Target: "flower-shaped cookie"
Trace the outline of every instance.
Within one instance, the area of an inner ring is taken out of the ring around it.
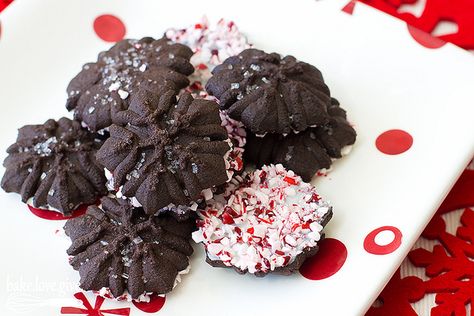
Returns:
[[[189,48],[181,44],[175,44],[164,38],[158,40],[148,37],[137,40],[127,39],[119,42],[109,50],[99,54],[97,62],[84,65],[82,70],[70,83],[67,89],[68,97],[66,106],[68,110],[74,110],[75,118],[83,122],[90,130],[95,131],[109,127],[114,121],[114,113],[129,108],[132,97],[140,90],[144,90],[159,94],[172,90],[176,92],[190,83],[187,76],[193,72],[195,68],[188,62],[193,53]]]
[[[208,82],[206,86],[207,91],[219,99],[221,107],[227,110],[231,118],[241,121],[249,129],[256,134],[274,133],[285,134],[295,131],[304,131],[309,127],[322,125],[328,122],[327,108],[330,104],[330,91],[323,79],[321,72],[314,66],[297,60],[292,56],[282,57],[277,53],[268,54],[258,49],[247,49],[238,55],[229,58],[222,64],[214,68],[212,77]]]
[[[285,137],[281,135],[273,134],[268,134],[263,137],[259,137],[252,135],[247,135],[247,144],[245,148],[245,158],[250,162],[255,163],[258,167],[270,163],[281,163],[287,168],[294,171],[302,177],[304,181],[310,181],[317,171],[321,169],[326,169],[330,167],[334,159],[341,158],[350,145],[354,144],[356,137],[356,133],[352,126],[347,122],[345,110],[340,107],[338,101],[333,98],[331,104],[328,108],[330,119],[327,124],[313,128],[297,134],[291,134]]]
[[[103,198],[101,206],[90,206],[84,216],[68,220],[64,228],[66,233],[72,239],[72,244],[66,252],[72,256],[70,263],[80,274],[80,287],[86,290],[92,290],[99,291],[104,288],[108,288],[113,296],[117,298],[126,291],[135,299],[150,293],[163,294],[171,291],[176,283],[176,279],[180,271],[185,271],[189,264],[188,256],[192,254],[193,250],[190,244],[190,238],[194,225],[192,221],[177,222],[174,218],[168,216],[160,217],[146,215],[142,208],[135,208],[123,199]]]
[[[113,174],[113,186],[125,196],[130,198],[135,197],[149,215],[171,205],[187,205],[200,197],[202,191],[224,183],[229,179],[226,169],[225,156],[230,149],[227,132],[221,125],[217,104],[213,101],[198,99],[194,100],[190,94],[184,93],[177,103],[173,91],[159,96],[153,93],[146,92],[135,95],[132,99],[130,108],[120,113],[120,121],[129,123],[125,128],[113,124],[110,128],[110,136],[97,154],[98,161]]]
[[[1,183],[2,188],[8,192],[15,192],[21,194],[22,201],[26,203],[29,198],[33,198],[34,207],[52,208],[66,215],[70,215],[72,211],[82,204],[90,204],[95,202],[99,196],[105,195],[107,191],[105,184],[106,180],[102,169],[96,164],[95,155],[97,150],[103,142],[97,134],[91,133],[82,127],[78,121],[73,121],[67,118],[62,118],[57,121],[50,119],[42,125],[28,125],[20,128],[16,143],[7,148],[8,156],[4,162],[6,170]]]

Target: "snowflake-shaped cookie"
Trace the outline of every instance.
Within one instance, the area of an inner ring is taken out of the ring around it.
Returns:
[[[330,117],[329,121],[324,125],[308,129],[303,132],[286,136],[275,134],[268,134],[263,137],[259,137],[251,134],[247,135],[247,144],[245,148],[245,158],[249,161],[255,163],[257,167],[271,163],[281,163],[287,168],[297,173],[306,181],[310,181],[317,171],[323,169],[328,169],[331,165],[333,160],[339,158],[348,153],[350,146],[356,141],[356,133],[352,126],[346,121],[346,112],[339,106],[339,102],[333,98],[328,109]]]
[[[201,196],[202,191],[224,183],[228,180],[225,157],[230,149],[227,133],[221,125],[217,104],[211,101],[193,98],[189,93],[182,94],[177,103],[173,91],[160,96],[150,93],[135,96],[130,109],[120,113],[122,119],[130,124],[124,127],[113,124],[110,128],[110,136],[97,154],[98,161],[113,174],[114,187],[127,197],[134,197],[144,208],[148,214],[156,213],[162,208],[174,205],[187,205]]]
[[[247,49],[238,55],[229,58],[222,64],[214,68],[212,77],[206,85],[206,90],[219,99],[221,108],[227,109],[230,117],[240,121],[255,134],[275,133],[286,134],[296,131],[303,131],[312,126],[324,125],[328,120],[327,108],[330,104],[330,91],[323,79],[321,72],[314,66],[297,60],[292,56],[283,57],[276,53],[269,54],[257,49]]]
[[[173,289],[179,272],[187,269],[189,262],[188,258],[193,252],[189,239],[194,225],[192,221],[177,222],[174,218],[168,216],[160,217],[146,215],[142,208],[135,208],[124,199],[103,198],[101,206],[90,206],[84,216],[68,220],[64,228],[66,233],[72,239],[72,244],[66,252],[72,256],[70,263],[81,274],[80,287],[86,290],[99,291],[107,287],[115,298],[120,297],[126,291],[134,299],[138,299],[143,295],[168,293]]]
[[[180,44],[175,44],[164,38],[158,40],[148,37],[137,40],[127,39],[119,42],[107,51],[100,53],[97,62],[84,65],[82,70],[70,83],[67,89],[68,97],[66,106],[68,110],[74,110],[75,118],[83,122],[90,130],[95,131],[109,127],[114,121],[114,114],[118,111],[127,109],[130,105],[133,95],[143,90],[158,94],[172,90],[176,92],[190,83],[187,76],[193,72],[195,68],[188,62],[193,52],[187,47]]]
[[[1,183],[3,189],[8,192],[15,192],[21,194],[22,201],[26,202],[32,197],[34,207],[52,208],[66,215],[70,215],[72,211],[82,204],[90,204],[95,202],[99,196],[105,195],[107,191],[105,184],[106,180],[102,169],[97,164],[95,158],[96,152],[103,142],[97,134],[93,134],[81,127],[79,122],[64,117],[57,121],[50,119],[42,125],[28,125],[20,128],[17,141],[7,149],[8,155],[4,162],[6,170]]]

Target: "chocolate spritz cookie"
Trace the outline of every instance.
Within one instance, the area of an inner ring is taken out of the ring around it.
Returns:
[[[187,77],[194,69],[189,60],[193,53],[188,47],[180,44],[175,44],[164,38],[158,40],[148,37],[138,40],[127,39],[119,42],[107,51],[100,53],[97,62],[84,65],[82,70],[70,83],[67,89],[68,97],[66,106],[68,110],[74,110],[74,116],[92,131],[97,131],[107,127],[114,123],[114,114],[118,111],[127,110],[134,95],[143,90],[153,93],[159,94],[172,90],[176,92],[190,83]]]
[[[341,108],[338,101],[333,98],[331,104],[328,108],[328,112],[330,116],[329,122],[319,127],[310,128],[303,132],[296,134],[292,133],[286,136],[278,134],[268,134],[263,137],[259,137],[251,134],[247,135],[247,144],[245,148],[245,160],[254,163],[259,167],[266,164],[273,163],[281,163],[287,168],[292,170],[301,176],[304,181],[310,181],[319,169],[329,169],[334,159],[337,159],[348,153],[352,145],[356,139],[356,132],[346,119],[346,114],[345,110]]]
[[[173,208],[173,206],[188,205],[205,195],[209,195],[210,188],[227,182],[229,178],[226,166],[226,155],[230,150],[227,132],[221,125],[217,103],[207,100],[195,99],[188,93],[183,94],[177,102],[175,94],[171,91],[160,96],[149,92],[144,92],[134,96],[129,109],[121,114],[122,119],[129,123],[124,127],[113,124],[110,128],[110,136],[97,153],[97,160],[112,174],[111,185],[125,197],[133,198],[136,206],[142,206],[147,214],[155,214],[163,209],[177,212],[176,216],[185,217],[190,209]]]
[[[196,242],[204,244],[208,263],[216,267],[233,267],[239,274],[248,272],[259,276],[264,276],[269,273],[290,274],[298,269],[307,257],[313,256],[318,250],[318,242],[322,237],[322,230],[332,215],[332,207],[320,198],[313,186],[305,182],[280,164],[265,166],[242,178],[236,177],[223,195],[215,195],[204,210],[197,212],[200,218],[197,222],[198,230],[192,234]]]
[[[107,193],[105,185],[106,181],[102,168],[97,165],[95,157],[96,152],[103,142],[98,135],[94,134],[83,128],[78,121],[73,121],[67,118],[62,118],[57,121],[51,119],[40,125],[27,125],[19,129],[17,141],[7,149],[8,155],[3,164],[6,170],[1,182],[2,188],[7,192],[15,192],[20,194],[23,202],[27,202],[31,198],[34,206],[58,211],[65,215],[71,215],[71,212],[83,204],[92,204],[100,197]]]
[[[314,66],[297,60],[292,56],[283,57],[276,53],[269,54],[257,49],[247,49],[236,56],[230,57],[212,71],[213,76],[206,85],[206,90],[219,99],[221,108],[226,109],[230,117],[240,121],[252,132],[259,135],[270,133],[286,134],[303,131],[312,126],[324,125],[329,119],[327,109],[331,101],[329,88],[324,82],[321,72]]]
[[[105,197],[101,201],[101,206],[90,206],[84,216],[68,220],[65,225],[65,233],[71,238],[72,244],[66,252],[71,256],[70,263],[80,273],[80,287],[85,290],[92,290],[110,294],[114,297],[118,298],[130,295],[133,300],[145,300],[149,294],[163,294],[171,291],[176,284],[180,274],[188,271],[189,262],[188,258],[193,252],[190,242],[191,233],[194,228],[193,221],[178,222],[170,216],[159,216],[147,215],[142,208],[135,208],[125,200]]]

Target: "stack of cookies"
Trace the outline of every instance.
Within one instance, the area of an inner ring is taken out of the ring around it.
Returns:
[[[208,264],[218,267],[231,267],[240,273],[248,272],[260,276],[273,272],[288,275],[297,270],[306,258],[317,253],[317,243],[324,235],[322,230],[332,216],[332,207],[320,197],[309,181],[319,169],[329,168],[333,159],[342,157],[347,146],[354,144],[356,133],[346,120],[346,113],[332,97],[318,69],[291,56],[282,57],[277,53],[268,54],[251,46],[233,23],[222,20],[213,28],[205,20],[186,29],[171,29],[159,40],[148,37],[137,40],[123,40],[99,55],[96,62],[86,64],[68,86],[66,108],[73,112],[74,119],[49,120],[42,125],[28,125],[21,128],[16,143],[6,149],[9,155],[4,163],[6,170],[1,184],[4,191],[20,193],[23,202],[70,217],[63,229],[73,242],[67,251],[72,267],[80,273],[80,287],[108,297],[146,301],[151,294],[169,293],[189,270],[189,258],[192,254],[191,239],[204,245]],[[76,217],[74,212],[82,205],[90,205],[84,215]]]
[[[207,91],[218,98],[221,108],[226,109],[230,117],[243,123],[248,131],[246,151],[246,160],[259,166],[271,163],[280,163],[297,173],[306,181],[310,181],[318,170],[329,168],[333,159],[340,158],[345,147],[355,143],[356,133],[346,120],[346,115],[336,99],[332,98],[321,73],[317,68],[307,63],[297,60],[292,56],[282,56],[275,53],[269,54],[257,49],[246,49],[238,55],[229,58],[214,69],[213,76],[206,85]]]

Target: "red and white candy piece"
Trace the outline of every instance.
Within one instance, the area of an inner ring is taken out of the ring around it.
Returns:
[[[243,271],[247,271],[251,273],[262,272],[266,273],[291,264],[305,249],[315,247],[320,239],[323,228],[321,224],[332,207],[326,202],[322,200],[312,185],[305,182],[291,171],[287,171],[282,164],[266,166],[242,177],[238,176],[233,179],[223,194],[214,196],[213,200],[208,201],[206,209],[197,211],[200,218],[197,222],[198,230],[193,233],[193,238],[196,242],[204,244],[209,260],[221,261],[228,266],[234,266]]]

